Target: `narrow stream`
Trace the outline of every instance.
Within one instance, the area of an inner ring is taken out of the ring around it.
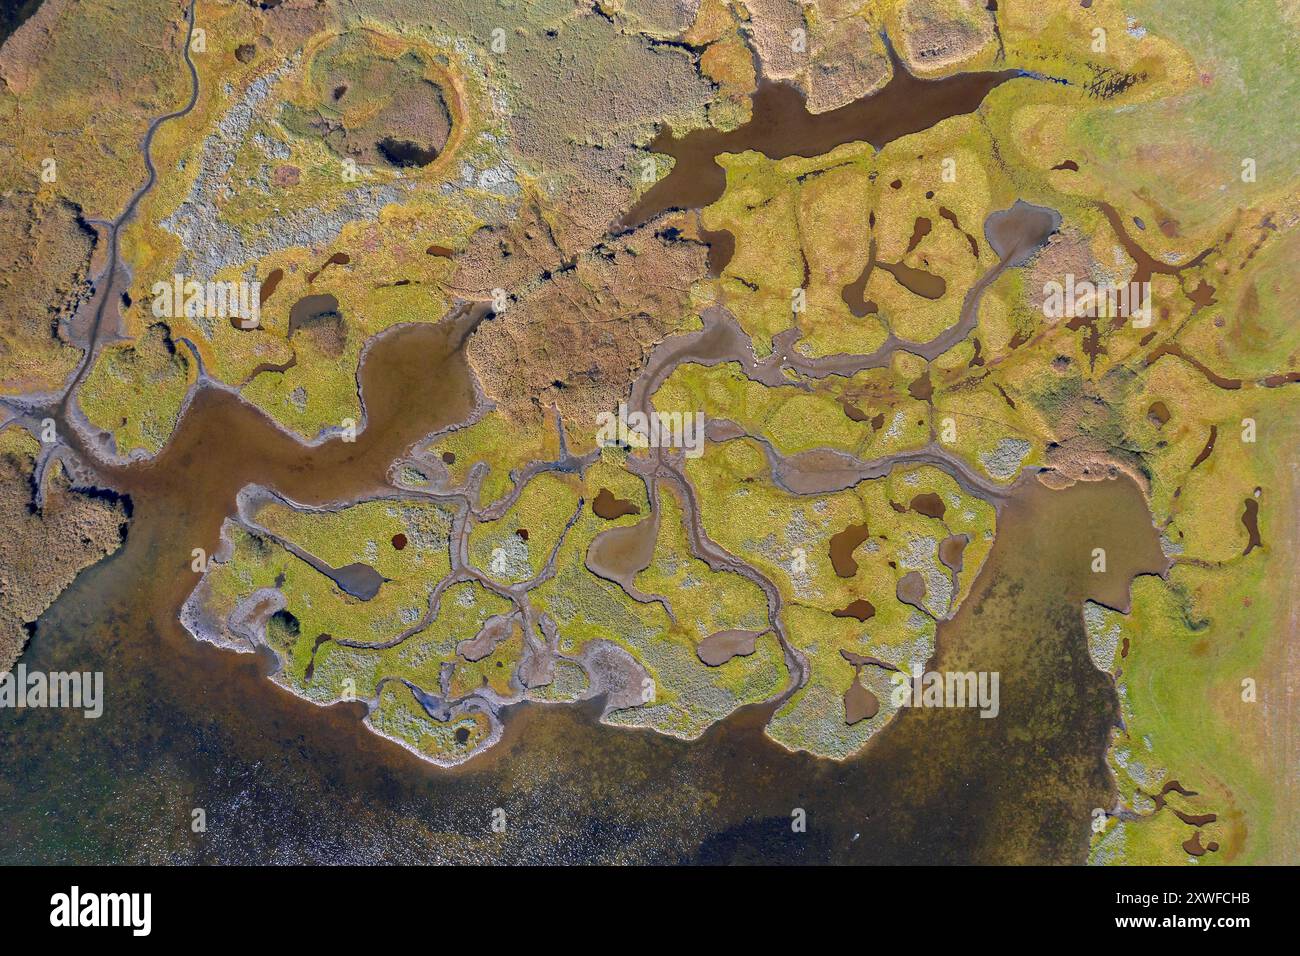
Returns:
[[[999,671],[1002,713],[991,721],[970,710],[906,710],[856,757],[842,764],[787,752],[761,735],[770,704],[743,709],[692,742],[597,723],[598,702],[580,707],[523,705],[506,711],[504,741],[457,770],[438,769],[363,728],[360,703],[317,708],[266,681],[270,660],[226,652],[191,639],[176,618],[197,577],[189,568],[193,548],[212,552],[241,487],[257,482],[305,505],[338,502],[386,490],[388,465],[422,436],[470,416],[479,400],[461,348],[477,317],[466,309],[439,325],[401,328],[373,342],[359,376],[367,423],[354,444],[335,439],[308,449],[226,390],[198,390],[168,445],[150,462],[101,468],[106,483],[131,497],[133,514],[125,547],[81,575],[40,620],[22,661],[31,669],[105,672],[105,709],[98,721],[64,710],[0,710],[0,862],[117,862],[622,861],[1079,862],[1086,853],[1091,809],[1112,804],[1103,754],[1117,711],[1112,681],[1091,667],[1080,607],[1086,596],[1122,607],[1133,574],[1159,572],[1165,565],[1140,490],[1125,478],[1052,492],[1025,476],[1001,507],[997,541],[969,599],[939,630],[935,669]],[[699,207],[721,186],[716,154],[745,145],[775,155],[818,154],[852,138],[881,143],[976,107],[989,89],[1020,74],[1009,71],[922,82],[898,69],[882,93],[813,120],[785,87],[765,85],[755,98],[755,120],[726,143],[663,133],[651,148],[674,155],[679,164],[626,218],[636,224],[671,206]],[[159,124],[187,112],[191,105],[153,122],[142,146],[149,178],[115,223],[101,223],[110,244],[106,284],[88,335],[90,361],[117,284],[117,234],[155,178],[147,146]],[[927,355],[970,331],[960,325],[931,343],[888,343]],[[1090,573],[1094,547],[1107,548],[1109,573]],[[662,368],[650,369],[632,398],[644,402]],[[807,811],[807,833],[791,831],[794,809]],[[507,811],[505,833],[489,828],[496,807]],[[838,356],[861,368],[881,356]],[[1019,250],[1007,246],[998,269],[1014,264]],[[1033,244],[1060,220],[1036,223]],[[728,330],[710,325],[704,335],[726,340]],[[799,369],[810,375],[832,374],[830,365]],[[204,810],[206,830],[192,827],[196,809]],[[67,436],[66,400],[55,407]],[[1050,211],[1027,207],[1006,220]]]

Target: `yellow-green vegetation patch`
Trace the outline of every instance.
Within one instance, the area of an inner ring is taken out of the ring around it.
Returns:
[[[766,437],[785,456],[819,447],[830,447],[857,453],[870,431],[860,424],[851,421],[833,395],[826,392],[814,392],[794,387],[769,387],[748,379],[737,362],[709,367],[691,364],[679,366],[654,395],[654,404],[659,409],[686,409],[703,411],[709,418],[728,419],[744,427],[749,433]]]
[[[493,729],[490,717],[484,712],[471,710],[460,713],[447,721],[437,721],[431,718],[410,688],[399,681],[387,681],[380,692],[377,705],[367,714],[366,723],[375,731],[408,747],[418,754],[441,763],[455,763],[470,755],[490,739]]]
[[[661,491],[659,535],[651,565],[636,578],[636,586],[645,593],[667,595],[675,620],[669,622],[660,609],[661,629],[653,632],[639,631],[624,642],[655,679],[655,698],[644,707],[614,712],[607,718],[610,722],[649,727],[691,739],[737,707],[774,697],[786,680],[780,647],[771,633],[757,640],[754,654],[734,657],[717,667],[706,666],[697,655],[698,644],[712,634],[729,630],[768,631],[767,605],[759,587],[736,573],[712,571],[706,563],[691,556],[680,504],[674,492],[665,489]]]
[[[113,434],[118,453],[125,456],[138,449],[151,454],[160,449],[172,432],[192,380],[191,363],[182,345],[174,342],[166,325],[156,323],[149,326],[140,337],[128,343],[110,347],[93,366],[78,392],[78,401],[88,420],[98,428]]]
[[[358,674],[403,680],[432,693],[439,691],[444,663],[459,665],[466,663],[457,659],[456,648],[459,643],[474,638],[490,618],[508,613],[512,606],[509,601],[473,581],[453,584],[443,592],[436,617],[426,626],[393,646],[376,649],[354,648],[338,645],[324,645],[318,650],[313,681],[328,686],[343,686],[343,681],[351,678],[356,682]],[[372,685],[360,684],[359,689],[368,693]]]
[[[932,654],[936,620],[952,613],[956,599],[949,570],[938,559],[938,545],[950,535],[963,534],[969,538],[959,587],[966,593],[991,545],[994,517],[991,505],[963,493],[952,479],[934,468],[899,469],[884,478],[861,482],[852,489],[814,498],[798,498],[777,489],[766,476],[766,459],[754,442],[739,440],[716,446],[689,464],[688,474],[698,491],[706,533],[731,553],[741,555],[777,586],[787,605],[783,615],[790,641],[809,661],[808,683],[777,714],[767,732],[788,747],[841,758],[853,752],[888,719],[885,715],[847,725],[843,695],[856,671],[840,652],[877,657],[904,669]],[[877,682],[882,713],[888,710],[887,672],[875,666],[863,668],[863,680]],[[899,582],[911,574],[925,583],[916,604],[903,600]],[[936,510],[927,497],[913,507],[918,496],[934,496],[944,506],[942,519],[923,512]],[[844,534],[860,529],[851,547],[846,546]]]
[[[1246,574],[1181,565],[1175,568],[1168,583],[1145,577],[1135,582],[1133,612],[1129,617],[1092,604],[1085,615],[1091,639],[1111,648],[1110,666],[1116,673],[1125,726],[1116,732],[1108,758],[1119,786],[1119,800],[1140,817],[1126,824],[1121,837],[1106,841],[1094,835],[1094,855],[1100,862],[1160,864],[1183,862],[1192,857],[1182,844],[1200,830],[1199,845],[1217,849],[1197,858],[1200,863],[1265,861],[1270,858],[1269,835],[1278,823],[1265,754],[1241,745],[1243,732],[1258,740],[1268,705],[1280,692],[1280,676],[1267,670],[1266,642],[1251,637],[1259,629],[1251,597],[1261,592],[1269,564],[1260,555]],[[1156,796],[1163,796],[1167,806],[1157,810]],[[1164,790],[1173,781],[1179,789]],[[1190,824],[1176,810],[1200,825]]]
[[[268,628],[268,641],[286,664],[280,678],[310,697],[336,698],[340,689],[316,684],[307,676],[320,650],[327,657],[339,649],[322,637],[376,644],[393,639],[423,618],[431,591],[450,568],[447,552],[448,516],[434,505],[370,501],[336,512],[310,512],[273,504],[259,510],[257,518],[268,531],[336,570],[357,563],[367,565],[384,578],[375,596],[366,602],[345,592],[329,575],[275,543],[259,545],[264,568],[269,563],[276,569],[270,583],[264,570],[255,586],[274,586],[284,595],[285,607],[278,629]],[[399,550],[394,539],[405,541]]]
[[[481,486],[477,504],[485,506],[506,496],[515,485],[510,472],[533,460],[553,460],[559,456],[560,448],[558,431],[548,422],[539,417],[530,421],[517,420],[494,410],[475,424],[448,432],[430,445],[427,450],[442,460],[449,474],[451,486],[460,487],[466,484],[475,465],[485,462],[488,470]]]
[[[1006,482],[1014,480],[1023,468],[1041,464],[1049,433],[1031,402],[1018,402],[992,379],[966,378],[952,388],[937,388],[933,401],[935,430],[940,442],[993,479]]]
[[[500,520],[474,525],[469,537],[469,561],[502,584],[515,584],[536,577],[542,570],[582,497],[581,486],[571,478],[557,473],[542,473],[526,484],[509,510]]]
[[[364,502],[335,511],[322,511],[294,508],[276,502],[259,509],[255,515],[257,522],[273,533],[286,539],[336,568],[358,561],[368,564],[391,581],[403,586],[416,585],[422,578],[434,583],[449,570],[447,546],[450,517],[447,511],[435,504],[381,499]],[[399,535],[406,539],[400,548],[395,541]]]

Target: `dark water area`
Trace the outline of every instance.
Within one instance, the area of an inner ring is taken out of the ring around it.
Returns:
[[[268,681],[269,659],[227,652],[193,640],[177,623],[177,611],[198,578],[188,569],[192,547],[215,548],[219,527],[245,482],[260,481],[304,502],[326,502],[382,486],[388,463],[421,434],[467,412],[474,398],[453,326],[411,329],[379,341],[361,374],[370,424],[353,445],[335,441],[305,450],[223,391],[201,392],[169,445],[152,464],[121,469],[114,482],[133,497],[134,516],[125,548],[82,574],[41,619],[23,660],[29,669],[104,671],[105,708],[97,721],[66,710],[0,710],[0,863],[501,861],[962,863],[1083,860],[1092,808],[1112,805],[1103,754],[1117,708],[1112,683],[1089,662],[1079,608],[1085,595],[1121,604],[1132,572],[1164,566],[1141,492],[1125,479],[1050,491],[1029,479],[1003,507],[994,553],[957,618],[940,626],[936,668],[1001,672],[1001,714],[984,720],[973,710],[907,710],[852,760],[841,763],[786,752],[761,736],[770,707],[747,707],[694,742],[598,724],[599,701],[578,707],[525,705],[507,710],[502,744],[454,771],[434,767],[363,728],[361,704],[316,708]],[[1091,574],[1091,548],[1107,548],[1109,573]],[[790,829],[795,807],[807,812],[807,833]],[[496,807],[506,810],[505,833],[490,830]],[[206,815],[206,833],[190,827],[196,808]]]
[[[1257,499],[1253,497],[1244,499],[1244,509],[1242,517],[1242,522],[1248,534],[1248,543],[1242,555],[1247,555],[1254,549],[1263,545],[1258,523],[1259,503]]]
[[[429,165],[439,155],[439,149],[431,146],[424,146],[416,142],[386,136],[376,144],[380,153],[389,164],[398,168],[423,167]]]
[[[607,488],[601,488],[592,503],[592,509],[595,514],[605,520],[616,520],[624,516],[640,514],[640,508],[630,500],[615,497]]]
[[[42,0],[0,0],[0,45],[34,14],[41,5]]]

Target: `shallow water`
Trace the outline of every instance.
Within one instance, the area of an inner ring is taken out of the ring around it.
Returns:
[[[1116,708],[1112,685],[1088,660],[1079,604],[1086,595],[1122,605],[1130,573],[1163,565],[1140,490],[1125,479],[1054,491],[1026,481],[1002,508],[998,542],[971,598],[940,633],[937,668],[1001,672],[1001,715],[988,721],[971,710],[906,711],[855,759],[842,764],[786,752],[761,736],[765,707],[746,708],[693,743],[596,723],[597,707],[523,706],[507,710],[504,742],[482,757],[453,771],[433,767],[363,728],[359,703],[317,709],[266,680],[268,661],[194,642],[176,621],[178,607],[196,580],[188,566],[191,547],[212,545],[243,481],[272,481],[303,500],[330,500],[382,480],[386,455],[433,419],[460,412],[473,399],[457,362],[440,360],[438,348],[411,348],[428,329],[367,365],[372,426],[354,445],[330,444],[306,453],[223,392],[204,392],[162,458],[122,479],[133,487],[135,512],[125,549],[81,575],[42,619],[23,659],[29,669],[105,671],[106,706],[98,721],[67,711],[0,711],[0,862],[509,861],[840,861],[871,862],[1082,861],[1086,852],[1090,811],[1112,803],[1103,755]],[[1091,574],[1091,548],[1107,548],[1109,574]],[[795,807],[808,813],[808,833],[790,831]],[[507,811],[506,833],[489,830],[495,807]],[[206,811],[206,833],[191,832],[193,809]],[[409,422],[417,406],[433,409],[425,421]]]
[[[169,445],[154,462],[109,470],[109,482],[132,497],[133,516],[125,548],[81,575],[41,619],[23,660],[29,669],[104,671],[107,701],[98,721],[60,710],[0,711],[0,862],[735,861],[973,862],[1083,860],[1092,807],[1112,804],[1103,755],[1116,710],[1113,686],[1088,662],[1080,610],[1085,595],[1123,607],[1131,573],[1164,567],[1139,489],[1125,479],[1054,492],[1028,481],[1001,508],[998,541],[973,593],[954,620],[941,625],[935,669],[996,670],[1002,675],[1001,716],[986,721],[970,710],[906,711],[855,758],[842,764],[786,752],[761,736],[769,706],[745,708],[695,742],[597,724],[599,701],[580,707],[521,706],[507,711],[505,739],[489,753],[456,770],[437,769],[362,727],[362,704],[317,708],[271,684],[266,657],[228,653],[189,638],[176,617],[198,577],[189,569],[193,547],[212,552],[241,487],[256,481],[304,504],[326,503],[384,489],[388,465],[420,436],[467,415],[476,402],[472,382],[447,327],[403,330],[376,344],[361,373],[369,424],[354,444],[334,440],[306,450],[225,391],[201,391]],[[650,148],[674,155],[676,167],[624,220],[631,226],[667,208],[699,208],[720,195],[725,179],[714,158],[721,152],[754,147],[771,157],[822,154],[841,143],[865,139],[877,146],[973,108],[1013,71],[920,81],[895,63],[895,78],[876,95],[814,118],[793,88],[764,82],[755,98],[754,120],[734,133],[662,134]],[[730,256],[729,235],[705,232],[715,275]],[[929,358],[969,331],[960,326],[912,349]],[[689,344],[702,350],[734,344],[734,331],[711,330]],[[1109,575],[1089,572],[1093,547],[1107,548]],[[806,834],[790,830],[795,807],[809,815]],[[496,806],[506,810],[506,832],[489,829]],[[207,830],[196,834],[190,822],[201,807]]]
[[[947,118],[975,111],[991,89],[1024,73],[1014,70],[962,73],[938,79],[925,79],[911,75],[890,49],[893,76],[877,91],[826,113],[810,114],[800,90],[786,83],[762,79],[752,97],[752,119],[736,129],[725,132],[709,128],[694,130],[679,137],[665,126],[647,148],[650,152],[670,155],[675,163],[670,173],[651,187],[618,225],[622,228],[639,227],[667,209],[700,209],[720,198],[725,187],[725,173],[715,160],[721,154],[757,150],[772,159],[821,156],[845,143],[866,141],[878,149],[900,137],[929,128]]]
[[[38,10],[44,0],[0,0],[0,45],[27,20]]]

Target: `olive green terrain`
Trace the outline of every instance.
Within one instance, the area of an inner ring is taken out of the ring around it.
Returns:
[[[87,311],[110,287],[104,231],[147,176],[139,147],[149,121],[185,103],[185,10],[176,3],[47,0],[0,50],[0,392],[14,403],[65,393],[83,428],[82,464],[156,456],[200,385],[227,388],[305,444],[368,425],[357,382],[371,342],[400,325],[436,323],[468,302],[486,313],[463,346],[481,399],[473,417],[424,438],[389,472],[392,488],[312,508],[250,487],[183,614],[195,636],[239,651],[270,648],[280,686],[319,705],[362,700],[371,730],[445,767],[475,758],[501,738],[503,709],[603,698],[603,721],[693,739],[743,706],[770,707],[766,733],[778,745],[833,760],[862,754],[897,714],[891,672],[925,666],[996,545],[1000,505],[1019,481],[1137,480],[1172,569],[1134,579],[1131,609],[1081,605],[1094,664],[1114,678],[1121,719],[1107,752],[1116,798],[1094,821],[1090,860],[1099,863],[1295,863],[1296,630],[1300,332],[1293,314],[1300,177],[1293,56],[1300,16],[1291,2],[856,0],[540,0],[533,2],[195,3],[196,107],[159,128],[150,152],[159,177],[118,234],[126,278],[82,378]],[[791,83],[819,117],[882,90],[897,69],[930,79],[1008,69],[977,107],[880,145],[851,138],[816,155],[721,152],[722,195],[636,223],[623,219],[675,163],[649,147],[659,131],[725,133],[745,127],[761,83]],[[14,423],[0,432],[8,545],[0,564],[0,665],[17,656],[30,623],[80,569],[116,547],[122,504],[80,493],[56,460],[43,475],[44,508],[27,513],[34,473],[52,453]],[[703,416],[712,430],[696,456],[598,439],[600,422],[646,387],[646,409]],[[1067,276],[1116,284],[1151,277],[1152,322],[1048,317],[1044,287]],[[246,328],[224,316],[167,314],[154,287],[173,278],[260,283],[260,323]],[[1004,268],[984,224],[1019,200],[1059,212],[1060,226],[1029,259]],[[792,488],[799,465],[832,460],[861,470],[827,491]],[[735,320],[740,353],[686,348],[715,312]],[[922,346],[964,320],[969,292],[988,277],[967,334],[930,359]],[[59,567],[26,568],[22,552],[40,540]],[[801,372],[849,356],[849,371]],[[959,570],[940,556],[962,538]],[[655,366],[673,344],[686,358]]]

